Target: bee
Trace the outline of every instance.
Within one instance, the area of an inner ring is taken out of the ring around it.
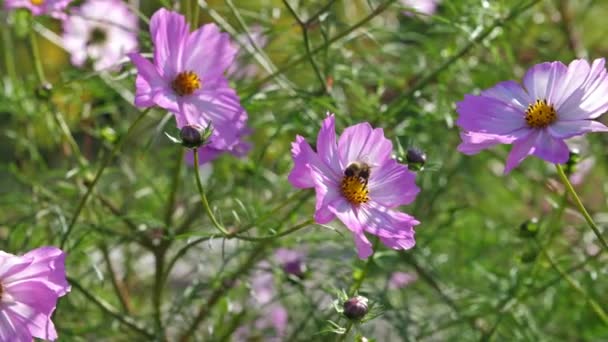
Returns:
[[[362,184],[367,185],[371,172],[371,166],[364,162],[354,162],[348,165],[343,174],[348,177],[358,177]]]

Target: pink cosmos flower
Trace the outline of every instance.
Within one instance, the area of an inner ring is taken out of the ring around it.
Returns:
[[[413,216],[390,209],[413,202],[419,190],[415,183],[415,174],[391,158],[392,144],[384,135],[382,128],[373,129],[368,123],[362,123],[346,128],[341,136],[336,140],[334,116],[330,115],[324,121],[318,136],[315,152],[302,136],[297,136],[292,146],[292,153],[295,165],[288,178],[291,184],[298,188],[316,188],[316,211],[314,216],[316,223],[325,224],[338,217],[353,234],[359,257],[366,258],[373,254],[372,245],[368,240],[364,232],[370,233],[379,237],[383,244],[393,249],[399,250],[412,248],[415,244],[413,227],[420,223]]]
[[[33,250],[22,256],[17,256],[0,251],[0,341],[23,342],[31,342],[33,337],[48,340],[56,340],[57,334],[51,316],[56,307],[57,299],[70,291],[70,287],[66,280],[65,269],[65,253],[56,247],[42,247]]]
[[[69,4],[73,0],[5,0],[4,5],[5,9],[9,9],[24,8],[29,10],[35,16],[46,15],[50,15],[58,19],[64,19],[66,14],[62,12]]]
[[[63,23],[63,40],[65,49],[71,54],[71,63],[77,66],[83,66],[88,58],[94,61],[94,70],[102,70],[117,66],[118,62],[128,53],[136,50],[138,45],[137,36],[137,16],[131,12],[128,6],[122,0],[88,0],[81,6],[73,11]]]
[[[462,129],[461,136],[462,142],[457,149],[464,154],[474,154],[498,144],[514,144],[506,162],[505,173],[509,172],[523,161],[530,154],[552,163],[565,163],[568,159],[569,151],[564,139],[590,132],[607,131],[607,127],[595,120],[608,109],[608,78],[605,67],[605,59],[595,59],[591,65],[585,60],[575,60],[567,66],[559,62],[549,62],[536,65],[528,70],[523,80],[523,86],[513,81],[501,82],[492,88],[482,91],[480,95],[465,95],[465,99],[457,104],[458,119],[456,123]]]
[[[272,273],[265,271],[260,271],[253,275],[251,283],[251,291],[254,299],[248,309],[258,308],[262,314],[253,322],[253,326],[243,325],[236,330],[233,337],[235,341],[241,341],[258,340],[255,338],[263,338],[264,341],[282,341],[286,332],[288,321],[288,314],[287,309],[278,302],[273,302],[273,298],[277,293]],[[261,262],[260,266],[267,268],[271,266],[266,262]]]
[[[250,57],[248,49],[254,49],[251,43],[250,38],[259,47],[264,47],[268,42],[268,37],[264,34],[262,25],[254,25],[250,27],[250,32],[240,34],[235,38],[241,46],[238,51],[238,55],[235,62],[229,68],[227,72],[232,79],[244,80],[254,78],[258,73],[260,71],[257,64],[248,60],[247,57]]]
[[[207,24],[192,32],[183,15],[160,8],[152,17],[150,23],[150,31],[154,46],[154,64],[136,52],[128,54],[138,71],[136,82],[135,104],[139,107],[159,106],[175,114],[178,128],[188,125],[205,127],[211,124],[213,128],[213,133],[208,146],[210,153],[218,151],[236,151],[244,146],[240,138],[247,133],[246,127],[247,115],[240,103],[239,98],[226,79],[224,73],[233,61],[236,53],[236,48],[232,46],[228,34],[220,32],[215,24]]]
[[[436,12],[439,0],[401,0],[401,3],[405,6],[413,9],[417,12],[422,13],[427,15],[431,15]],[[414,13],[407,11],[403,12],[407,15],[413,15]]]
[[[418,276],[414,273],[398,272],[393,272],[389,280],[388,285],[389,289],[400,289],[405,287],[417,280]]]

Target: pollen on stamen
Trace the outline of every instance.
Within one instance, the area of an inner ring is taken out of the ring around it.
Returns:
[[[201,88],[201,81],[197,74],[191,71],[186,71],[178,74],[174,80],[171,85],[173,89],[178,95],[183,96],[190,95],[197,90]]]
[[[30,1],[32,5],[39,6],[44,4],[45,0],[32,0]]]
[[[557,113],[554,107],[545,100],[536,100],[535,104],[530,104],[527,109],[525,113],[525,119],[528,125],[533,128],[543,128],[549,125],[554,122],[557,118]]]
[[[366,183],[361,180],[360,177],[354,176],[345,176],[342,180],[340,188],[342,194],[351,204],[355,205],[359,205],[365,203],[369,201],[369,191]]]

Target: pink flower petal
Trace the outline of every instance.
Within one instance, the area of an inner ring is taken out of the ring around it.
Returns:
[[[150,32],[154,45],[154,59],[155,65],[159,66],[159,70],[165,79],[172,79],[176,76],[178,72],[184,71],[182,65],[182,56],[184,52],[184,47],[189,31],[189,26],[183,15],[162,8],[155,12],[150,21]]]
[[[420,190],[415,183],[415,174],[408,169],[407,166],[402,165],[391,159],[381,166],[371,172],[368,185],[370,198],[375,202],[379,203],[387,207],[394,207],[407,204],[413,202]]]
[[[294,167],[288,176],[288,180],[293,186],[301,189],[314,187],[315,184],[307,164],[311,162],[311,158],[316,160],[317,156],[308,143],[304,138],[298,135],[295,142],[292,143],[292,155],[294,162]]]
[[[184,69],[194,71],[201,78],[204,84],[206,78],[213,78],[223,76],[224,73],[233,62],[238,50],[231,44],[229,35],[226,33],[221,33],[216,25],[212,23],[204,25],[190,34],[187,39],[185,45],[185,49],[183,65]]]
[[[365,122],[346,128],[343,132],[339,139],[338,148],[342,164],[345,168],[351,163],[356,161],[370,163],[374,165],[380,165],[386,160],[390,158],[392,147],[392,142],[384,137],[383,129],[379,128],[373,129],[369,123]]]
[[[558,121],[551,125],[547,127],[548,132],[555,138],[562,139],[569,138],[575,136],[582,135],[589,132],[604,132],[608,131],[608,127],[601,123],[597,121],[591,120],[577,120],[575,121]]]
[[[358,253],[359,258],[365,259],[372,255],[373,253],[372,245],[366,237],[363,231],[363,228],[352,206],[347,201],[339,201],[328,208],[337,216],[352,233]]]

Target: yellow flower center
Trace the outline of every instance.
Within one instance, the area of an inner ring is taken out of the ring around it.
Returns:
[[[554,107],[545,100],[537,100],[534,104],[529,105],[525,113],[525,119],[528,125],[533,128],[543,128],[549,125],[554,122],[557,118],[557,113]]]
[[[39,6],[44,4],[45,0],[31,0],[31,3],[36,6]]]
[[[369,201],[369,191],[367,187],[367,183],[358,176],[345,176],[342,180],[340,188],[342,194],[351,204],[355,205],[359,205],[365,203]]]
[[[191,71],[186,71],[178,74],[172,83],[172,88],[178,95],[183,96],[190,95],[196,91],[196,90],[201,88],[201,81],[197,74]]]

